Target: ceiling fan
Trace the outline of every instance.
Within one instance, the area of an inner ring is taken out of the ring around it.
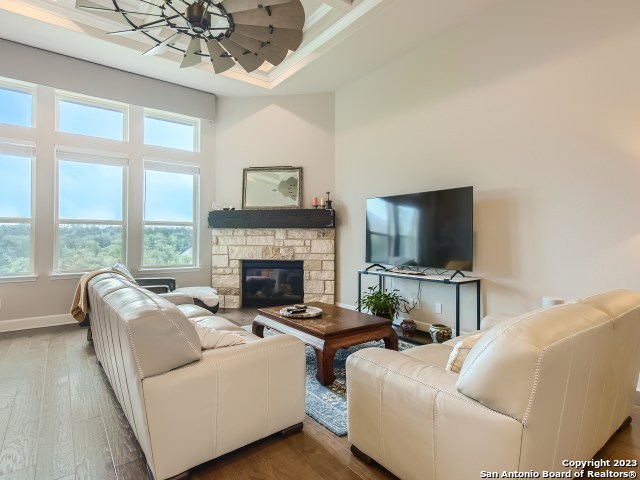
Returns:
[[[181,52],[184,57],[179,67],[184,68],[198,64],[203,59],[209,58],[216,74],[224,72],[238,63],[248,72],[254,71],[266,61],[275,66],[285,59],[289,50],[295,51],[302,43],[302,30],[305,20],[305,13],[300,0],[225,0],[219,2],[212,0],[111,0],[113,7],[106,7],[88,0],[76,0],[76,7],[81,9],[121,14],[132,28],[107,33],[111,35],[129,35],[142,33],[157,44],[142,55],[158,55],[172,50]],[[186,49],[176,44],[183,39],[189,39]]]

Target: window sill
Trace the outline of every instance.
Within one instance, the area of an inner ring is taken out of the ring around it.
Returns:
[[[173,273],[171,272],[179,273],[200,272],[203,268],[198,266],[196,267],[177,267],[155,268],[141,268],[137,271],[141,274],[154,274]]]
[[[80,273],[53,273],[49,275],[50,280],[59,280],[74,279],[80,279],[85,272]]]
[[[25,275],[7,276],[0,276],[0,284],[5,283],[17,283],[30,282],[34,282],[38,279],[38,275],[30,274]]]

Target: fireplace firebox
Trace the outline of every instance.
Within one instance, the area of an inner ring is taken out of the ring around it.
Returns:
[[[295,260],[241,260],[241,306],[246,307],[261,307],[300,303],[304,302],[304,278],[303,261]]]

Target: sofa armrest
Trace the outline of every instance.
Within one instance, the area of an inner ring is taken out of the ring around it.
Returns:
[[[164,293],[158,294],[162,297],[168,300],[175,305],[190,304],[194,304],[194,299],[190,296],[182,293],[172,292],[167,292],[169,293]]]
[[[289,335],[275,335],[246,344],[204,351],[201,360],[179,369],[144,380],[143,389],[150,443],[153,447],[152,461],[146,456],[156,478],[168,478],[187,469],[303,421],[305,414],[305,346],[299,339]]]
[[[348,426],[350,442],[400,478],[430,480],[438,478],[479,478],[480,470],[495,471],[518,469],[522,425],[516,420],[494,411],[458,392],[455,386],[458,375],[395,351],[376,348],[367,348],[355,353],[347,358]],[[464,463],[459,460],[464,453]]]
[[[135,278],[135,280],[139,286],[153,291],[156,293],[161,293],[168,292],[172,291],[176,289],[176,282],[175,278],[171,277],[147,277],[145,278]],[[159,292],[155,290],[152,290],[152,288],[162,288],[165,290],[163,292]]]

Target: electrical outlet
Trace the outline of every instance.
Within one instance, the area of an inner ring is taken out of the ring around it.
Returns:
[[[438,314],[442,314],[442,304],[440,303],[435,303],[434,306],[434,313]]]

